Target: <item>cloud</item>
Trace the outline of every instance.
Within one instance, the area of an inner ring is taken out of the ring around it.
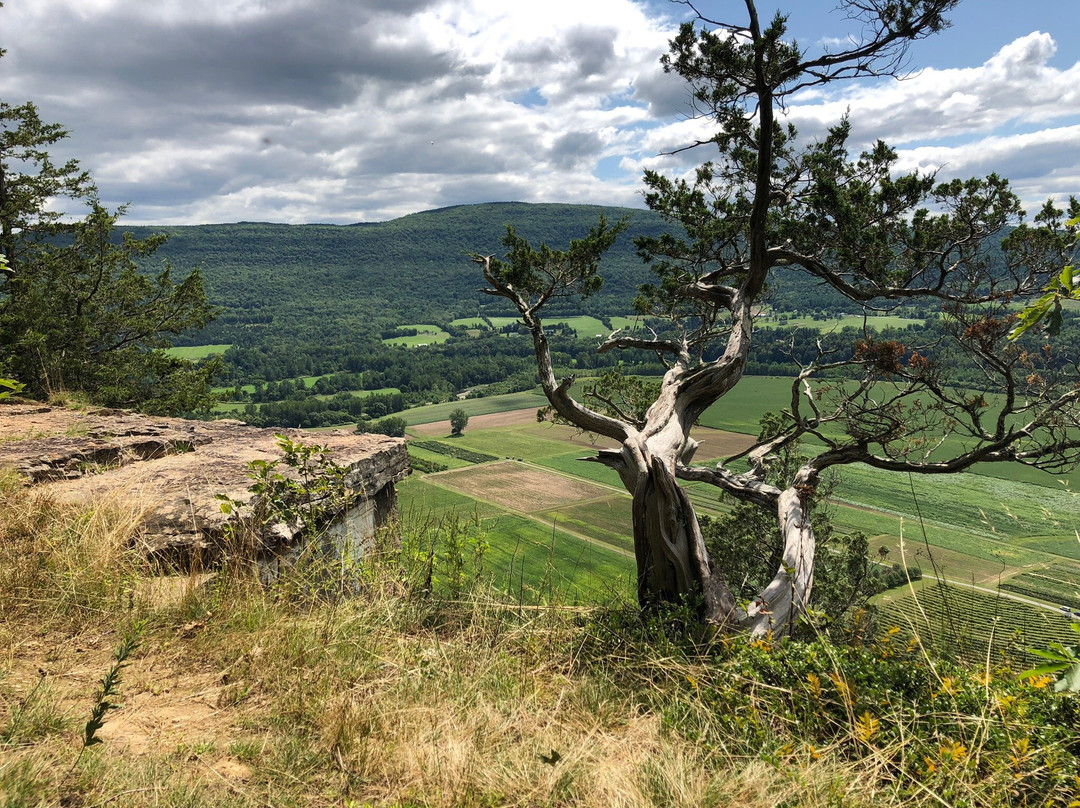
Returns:
[[[711,147],[667,154],[713,134],[708,122],[688,118],[688,90],[677,76],[663,73],[658,61],[675,29],[671,6],[634,0],[549,0],[545,4],[479,0],[25,0],[0,9],[5,31],[16,31],[0,70],[0,98],[13,103],[33,99],[46,119],[62,122],[72,135],[55,149],[57,158],[77,157],[94,173],[106,204],[134,203],[128,221],[172,223],[245,220],[346,222],[379,220],[441,205],[508,199],[641,205],[640,172],[645,166],[679,174],[711,155]],[[807,137],[820,134],[850,108],[856,139],[865,144],[881,136],[899,145],[904,165],[980,170],[999,159],[1035,197],[1060,192],[1077,173],[1071,113],[1080,107],[1080,66],[1060,70],[1050,65],[1056,47],[1049,35],[1036,32],[1008,44],[977,68],[923,71],[906,81],[867,84],[794,98],[789,113]]]
[[[979,67],[941,70],[927,68],[902,80],[887,79],[838,92],[808,94],[791,104],[788,116],[803,130],[819,133],[850,110],[854,134],[865,141],[880,138],[897,145],[989,132],[1010,123],[1043,124],[1076,114],[1080,107],[1080,61],[1064,71],[1048,65],[1057,48],[1050,35],[1036,31],[1007,44]]]
[[[33,0],[0,11],[20,36],[5,59],[0,88],[3,99],[34,99],[48,120],[62,121],[73,137],[58,147],[58,156],[77,156],[93,170],[106,203],[133,202],[131,221],[213,221],[241,219],[345,221],[372,220],[436,205],[499,198],[556,198],[559,187],[583,201],[609,202],[604,193],[630,199],[637,177],[597,183],[593,173],[614,142],[633,149],[633,132],[648,125],[658,110],[656,94],[637,96],[637,88],[663,87],[658,60],[669,30],[659,17],[631,0],[509,5],[495,0],[225,0]],[[521,103],[529,93],[545,105]]]
[[[1010,178],[1030,211],[1052,196],[1059,199],[1077,191],[1080,186],[1067,184],[1080,171],[1080,127],[1071,124],[1080,122],[1080,61],[1063,70],[1049,65],[1058,48],[1049,34],[1036,31],[1010,42],[977,67],[957,69],[924,69],[902,80],[885,80],[832,92],[814,91],[794,100],[787,113],[804,137],[819,137],[846,113],[852,122],[852,146],[861,150],[879,138],[899,149],[899,169],[937,172],[942,179],[996,173]]]
[[[982,176],[995,173],[1009,178],[1013,187],[1027,203],[1029,210],[1039,206],[1050,197],[1061,203],[1080,190],[1080,124],[1015,135],[985,137],[957,146],[923,146],[899,151],[898,168],[903,171],[920,170],[927,173],[937,172],[942,179],[955,177]]]

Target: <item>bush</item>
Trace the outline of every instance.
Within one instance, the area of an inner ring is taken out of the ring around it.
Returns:
[[[381,434],[393,437],[404,437],[407,425],[407,421],[403,418],[399,416],[391,416],[375,421],[358,421],[356,429],[356,433],[372,433]]]
[[[448,466],[434,461],[423,458],[410,456],[410,463],[413,470],[422,473],[433,473],[448,470]]]
[[[448,445],[437,441],[415,441],[411,444],[422,449],[456,458],[472,463],[481,463],[495,461],[498,457]]]

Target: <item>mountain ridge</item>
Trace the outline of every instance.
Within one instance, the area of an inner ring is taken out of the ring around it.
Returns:
[[[245,342],[252,328],[290,338],[303,334],[323,339],[340,339],[349,334],[370,333],[391,325],[450,320],[462,316],[512,314],[507,303],[479,293],[483,278],[467,256],[475,252],[499,252],[507,224],[534,243],[546,242],[557,248],[585,235],[603,213],[611,221],[629,215],[629,227],[602,262],[606,288],[576,310],[628,312],[637,287],[651,276],[633,247],[634,236],[659,234],[668,228],[659,215],[651,211],[611,206],[505,202],[453,206],[414,213],[379,223],[333,224],[238,223],[190,225],[142,225],[120,228],[139,238],[160,232],[170,236],[152,260],[169,260],[182,273],[200,266],[212,301],[225,309],[221,318],[187,342]]]

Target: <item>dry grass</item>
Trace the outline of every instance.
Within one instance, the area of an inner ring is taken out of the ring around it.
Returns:
[[[91,505],[66,503],[56,500],[45,490],[23,488],[15,474],[0,472],[0,616],[7,618],[18,613],[30,612],[40,619],[74,619],[111,615],[125,604],[133,610],[136,584],[147,570],[134,548],[140,526],[150,505],[131,492],[116,492]]]
[[[331,601],[305,596],[304,578],[264,590],[245,574],[153,580],[129,548],[140,505],[121,501],[79,508],[29,494],[7,479],[0,490],[0,805],[7,806],[507,806],[583,806],[631,808],[658,806],[913,806],[1069,803],[1064,785],[1076,758],[1030,715],[1052,702],[1030,701],[1025,715],[1001,707],[1012,685],[943,684],[942,668],[915,670],[911,692],[929,688],[925,715],[871,687],[882,670],[901,677],[920,659],[880,669],[897,650],[884,645],[852,655],[823,643],[771,647],[734,641],[700,647],[686,641],[678,621],[645,625],[625,613],[587,607],[517,607],[478,587],[451,597],[423,590],[425,554],[391,553],[358,571],[362,592],[355,598]],[[99,744],[79,759],[80,739],[99,679],[121,637],[137,621],[148,621],[142,643],[124,672],[119,708],[108,713]],[[1010,749],[1031,763],[1007,764]],[[864,717],[873,698],[876,729]],[[1055,765],[1063,777],[1045,785]],[[821,670],[816,684],[804,671]]]

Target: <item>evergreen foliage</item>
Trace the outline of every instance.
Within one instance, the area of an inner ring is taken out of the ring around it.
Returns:
[[[48,150],[68,134],[58,125],[43,123],[33,103],[13,106],[0,101],[0,248],[6,259],[0,278],[0,373],[14,376],[31,396],[44,397],[64,391],[79,391],[104,404],[139,408],[156,413],[174,413],[208,409],[210,384],[221,365],[210,361],[199,368],[159,351],[170,345],[169,336],[202,329],[213,317],[198,269],[176,281],[169,263],[152,272],[142,267],[164,241],[163,235],[141,239],[113,234],[122,209],[111,213],[99,204],[89,176],[73,160],[59,167],[52,162]],[[56,196],[89,211],[83,219],[71,221],[71,211],[49,207]]]

